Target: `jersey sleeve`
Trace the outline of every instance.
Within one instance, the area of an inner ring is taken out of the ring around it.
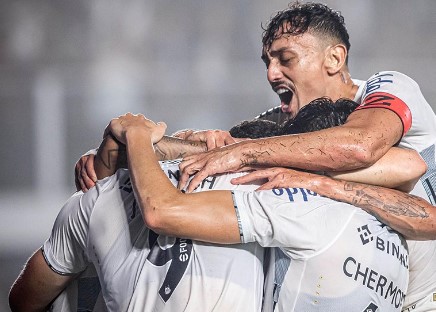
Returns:
[[[233,191],[235,209],[239,224],[241,239],[242,243],[257,242],[264,247],[280,247],[285,249],[296,258],[310,255],[317,252],[332,241],[337,234],[338,230],[346,224],[352,209],[343,209],[344,213],[333,216],[335,207],[332,200],[320,196],[315,193],[305,189],[288,188],[256,192],[249,192]],[[332,205],[327,208],[327,204]]]
[[[403,125],[403,136],[409,131],[412,126],[412,119],[415,111],[422,109],[423,103],[423,98],[420,89],[416,82],[409,77],[398,72],[390,71],[384,71],[374,75],[366,82],[361,100],[361,104],[356,110],[372,108],[383,108],[391,110],[399,116]]]
[[[86,241],[87,239],[90,210],[82,201],[85,195],[88,197],[92,196],[95,191],[91,190],[84,195],[82,192],[75,193],[65,204],[59,213],[56,219],[49,239],[44,243],[42,248],[45,259],[47,263],[55,273],[66,275],[79,273],[87,268],[88,262],[85,252]]]

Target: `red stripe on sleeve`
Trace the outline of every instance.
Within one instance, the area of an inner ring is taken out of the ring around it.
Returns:
[[[364,99],[361,105],[356,108],[356,110],[370,108],[385,108],[390,110],[397,114],[400,118],[402,122],[403,126],[403,136],[409,131],[412,123],[412,117],[411,112],[408,106],[399,98],[392,95],[388,93],[381,92],[378,92],[367,95]]]

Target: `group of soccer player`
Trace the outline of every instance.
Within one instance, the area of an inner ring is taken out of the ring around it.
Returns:
[[[50,237],[30,258],[10,292],[10,307],[15,311],[230,311],[436,311],[436,232],[434,210],[436,116],[415,82],[403,73],[382,70],[365,81],[352,79],[348,69],[349,37],[341,14],[322,4],[297,2],[272,17],[263,33],[262,58],[266,65],[268,82],[280,98],[280,105],[227,131],[182,131],[172,136],[165,136],[166,124],[153,122],[142,115],[127,114],[113,119],[105,130],[104,139],[95,155],[84,155],[76,166],[77,185],[88,192],[79,191],[68,200],[58,215]]]

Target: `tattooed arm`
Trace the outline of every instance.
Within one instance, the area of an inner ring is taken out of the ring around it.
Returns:
[[[418,240],[432,240],[436,239],[436,208],[425,200],[419,197],[399,191],[382,187],[333,179],[325,176],[283,168],[275,168],[273,169],[263,170],[252,172],[245,176],[232,180],[232,183],[247,183],[251,181],[264,178],[269,181],[258,189],[268,189],[285,187],[289,187],[289,182],[292,178],[292,187],[301,187],[309,189],[321,195],[359,207],[400,233],[407,239]]]
[[[99,148],[95,159],[94,168],[98,179],[101,179],[110,175],[114,174],[117,169],[122,168],[127,168],[127,158],[125,146],[117,141],[109,133],[103,140]],[[180,158],[202,152],[206,151],[206,144],[202,142],[184,140],[167,136],[164,136],[158,143],[154,144],[155,155],[157,156],[158,160],[168,160]]]
[[[360,208],[373,215],[382,222],[401,233],[407,239],[421,240],[436,239],[436,216],[435,207],[420,197],[392,189],[352,182],[325,178],[320,180],[318,185],[315,183],[314,191],[324,196],[348,203]]]

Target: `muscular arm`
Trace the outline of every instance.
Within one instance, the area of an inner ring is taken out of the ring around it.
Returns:
[[[165,175],[158,164],[150,143],[145,143],[144,134],[134,132],[127,135],[127,150],[129,162],[129,167],[135,194],[142,212],[145,223],[152,229],[161,234],[219,243],[236,243],[240,242],[239,232],[231,191],[215,191],[190,194],[184,194],[175,188]]]
[[[318,183],[314,181],[312,190],[324,196],[351,204],[361,208],[376,217],[382,222],[388,225],[402,234],[406,239],[421,240],[436,239],[436,212],[434,207],[422,198],[399,191],[363,184],[325,178],[317,179]]]
[[[22,272],[13,285],[9,294],[9,304],[12,312],[21,311],[29,312],[38,311],[47,311],[48,306],[56,297],[68,284],[76,276],[66,276],[60,275],[51,270],[45,261],[40,249],[31,256]]]
[[[352,113],[344,125],[315,132],[242,142],[241,160],[249,164],[275,165],[312,170],[345,171],[370,166],[383,156],[390,148],[400,140],[403,128],[401,121],[395,113],[386,109],[364,109]]]
[[[227,146],[218,150],[213,150],[203,154],[186,157],[180,167],[182,171],[180,187],[185,186],[190,175],[196,173],[187,190],[192,191],[205,177],[218,173],[239,170],[243,168],[257,166],[281,166],[305,169],[317,171],[346,171],[370,166],[383,156],[388,150],[400,140],[403,129],[402,122],[396,113],[386,109],[373,108],[355,111],[351,114],[344,125],[314,132],[246,141]]]
[[[267,189],[289,187],[289,181],[292,180],[292,187],[300,187],[309,189],[321,195],[359,207],[371,214],[375,216],[382,222],[388,225],[403,235],[406,239],[421,240],[432,240],[436,239],[436,208],[422,198],[399,191],[382,187],[333,179],[325,176],[283,168],[274,168],[272,169],[253,172],[245,176],[233,180],[234,183],[248,183],[251,181],[265,178],[270,180],[258,189]]]
[[[111,121],[109,129],[119,141],[126,145],[131,180],[137,202],[141,210],[145,224],[156,232],[172,236],[182,237],[219,243],[240,243],[239,229],[232,197],[231,191],[214,191],[191,194],[184,194],[175,188],[161,169],[151,143],[159,140],[162,134],[163,124],[155,124],[139,115],[127,114]]]

